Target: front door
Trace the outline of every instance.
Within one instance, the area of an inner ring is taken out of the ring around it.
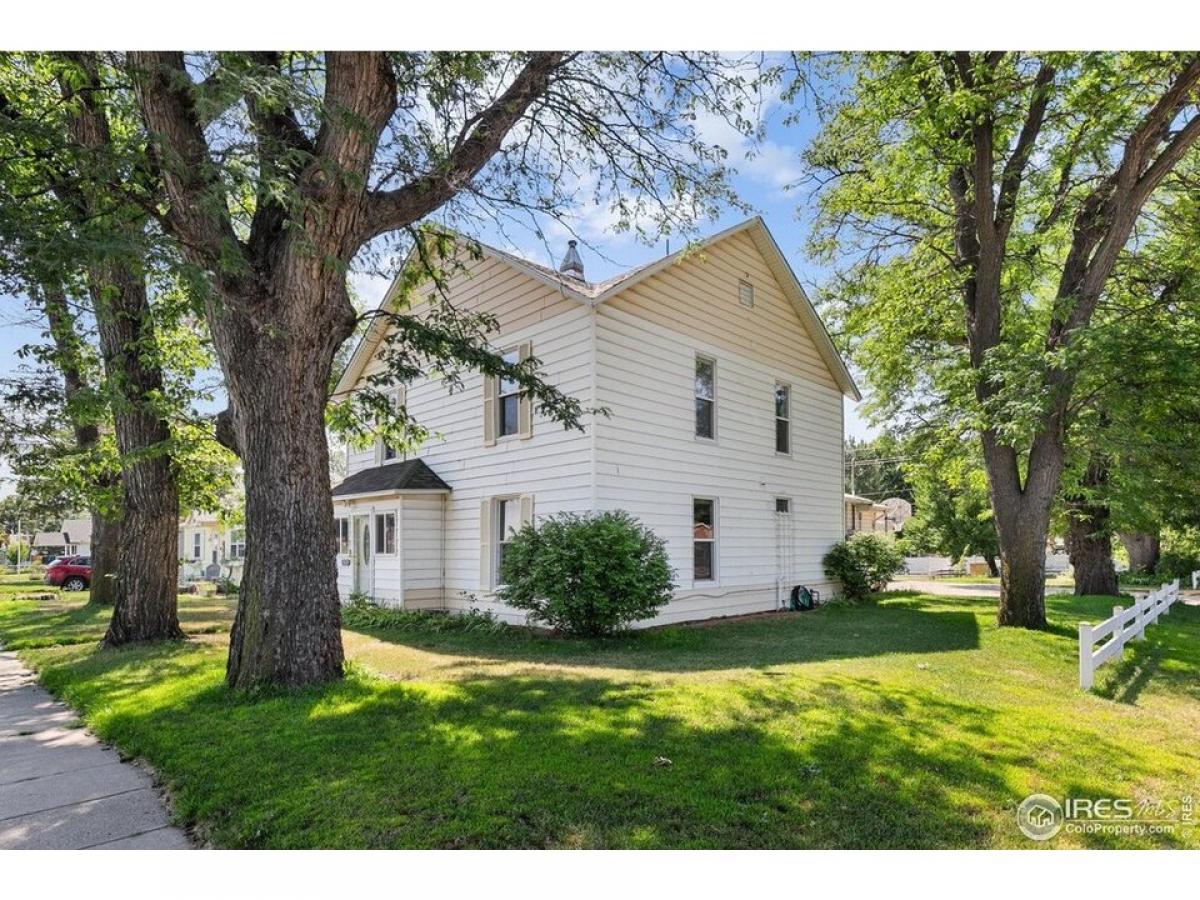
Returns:
[[[372,580],[372,549],[370,516],[359,516],[354,519],[355,539],[355,591],[359,593],[370,593],[373,587]]]

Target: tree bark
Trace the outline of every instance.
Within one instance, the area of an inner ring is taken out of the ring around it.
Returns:
[[[1161,550],[1159,535],[1142,532],[1132,533],[1121,533],[1119,537],[1127,552],[1130,562],[1130,572],[1138,574],[1153,574],[1157,567]]]
[[[122,458],[123,514],[115,586],[116,595],[113,615],[103,642],[111,646],[140,641],[183,638],[177,615],[179,499],[170,454],[170,427],[154,405],[163,392],[163,379],[153,347],[155,339],[144,279],[124,262],[116,261],[96,268],[91,274],[98,330],[107,377],[113,387],[114,422],[118,447]]]
[[[1107,504],[1095,498],[1094,491],[1102,488],[1107,480],[1107,471],[1103,463],[1094,459],[1089,464],[1083,478],[1083,486],[1087,492],[1068,498],[1068,524],[1067,547],[1074,574],[1074,592],[1076,596],[1092,595],[1115,596],[1119,594],[1117,577],[1112,557],[1111,533],[1109,524],[1110,514]]]
[[[243,690],[266,684],[294,686],[332,681],[343,675],[343,652],[340,630],[340,604],[336,580],[336,548],[324,414],[330,373],[336,349],[352,330],[353,316],[343,291],[334,283],[310,283],[295,305],[315,310],[289,319],[285,330],[251,333],[244,323],[211,310],[220,327],[214,329],[215,343],[227,376],[236,444],[240,449],[245,481],[247,540],[238,611],[232,631],[226,679],[230,689]],[[347,313],[330,321],[329,311],[340,307],[321,296],[327,291],[342,295]]]
[[[993,494],[995,520],[999,539],[1001,588],[998,616],[999,625],[1040,629],[1046,627],[1044,590],[1046,545],[1048,536],[1050,503],[1004,490],[1001,497]]]
[[[990,554],[984,554],[984,559],[988,568],[990,577],[1000,577],[1000,572],[999,567],[995,556],[989,553]]]
[[[91,547],[91,578],[89,598],[90,603],[108,606],[115,606],[117,595],[117,572],[121,540],[121,525],[118,519],[108,518],[99,512],[94,510],[91,515],[92,526]]]

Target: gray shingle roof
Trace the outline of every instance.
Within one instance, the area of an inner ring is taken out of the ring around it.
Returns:
[[[333,497],[377,493],[386,493],[410,491],[448,491],[452,489],[422,460],[417,459],[391,463],[360,471],[350,476],[332,489]]]

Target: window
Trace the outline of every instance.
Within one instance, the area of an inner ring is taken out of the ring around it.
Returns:
[[[202,555],[201,549],[202,537],[201,533],[197,531],[193,533],[193,538],[192,559],[199,560]]]
[[[178,534],[178,557],[181,561],[185,556],[185,534],[181,529]]]
[[[790,422],[790,389],[787,385],[775,384],[775,446],[776,452],[785,454],[790,453],[790,439],[791,435]]]
[[[349,555],[351,551],[350,520],[345,517],[337,518],[338,549],[338,553],[342,555]]]
[[[518,383],[506,378],[499,378],[497,392],[497,434],[501,436],[516,434],[520,431],[520,388]],[[503,355],[504,361],[511,364],[517,363],[520,359],[518,350],[513,350]]]
[[[790,507],[790,498],[775,498],[775,512],[781,514],[789,514],[791,510]]]
[[[233,528],[230,533],[229,557],[232,559],[242,559],[245,555],[245,528]]]
[[[694,555],[693,580],[697,582],[716,581],[716,542],[715,501],[710,499],[693,499],[693,535]]]
[[[497,501],[497,536],[496,583],[501,585],[500,575],[506,552],[511,543],[513,535],[521,526],[520,502],[519,498],[505,498]]]
[[[382,441],[380,447],[380,458],[381,463],[395,460],[401,458],[397,449]],[[403,388],[396,388],[389,392],[388,397],[390,405],[394,411],[403,404]]]
[[[715,361],[697,355],[695,365],[695,433],[698,438],[715,439]]]
[[[740,279],[738,283],[738,293],[739,303],[745,307],[749,308],[753,308],[754,304],[754,289],[752,284],[748,280]]]
[[[375,554],[396,554],[396,513],[384,513],[375,515]]]

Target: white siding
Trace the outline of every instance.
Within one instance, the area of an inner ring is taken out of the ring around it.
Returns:
[[[613,413],[597,427],[597,505],[602,509],[626,509],[666,539],[679,586],[676,599],[656,621],[676,621],[775,608],[777,573],[775,497],[791,498],[793,525],[785,581],[817,587],[826,598],[832,589],[822,571],[821,557],[842,535],[842,398],[801,324],[748,239],[735,238],[707,251],[706,257],[663,272],[599,307],[597,346],[598,401]],[[692,586],[692,497],[717,498],[717,583]],[[694,375],[697,354],[716,360],[716,441],[695,438]],[[776,454],[774,433],[774,385],[779,381],[791,386],[792,454]],[[749,310],[738,303],[737,280],[748,275],[755,287],[755,307]]]

